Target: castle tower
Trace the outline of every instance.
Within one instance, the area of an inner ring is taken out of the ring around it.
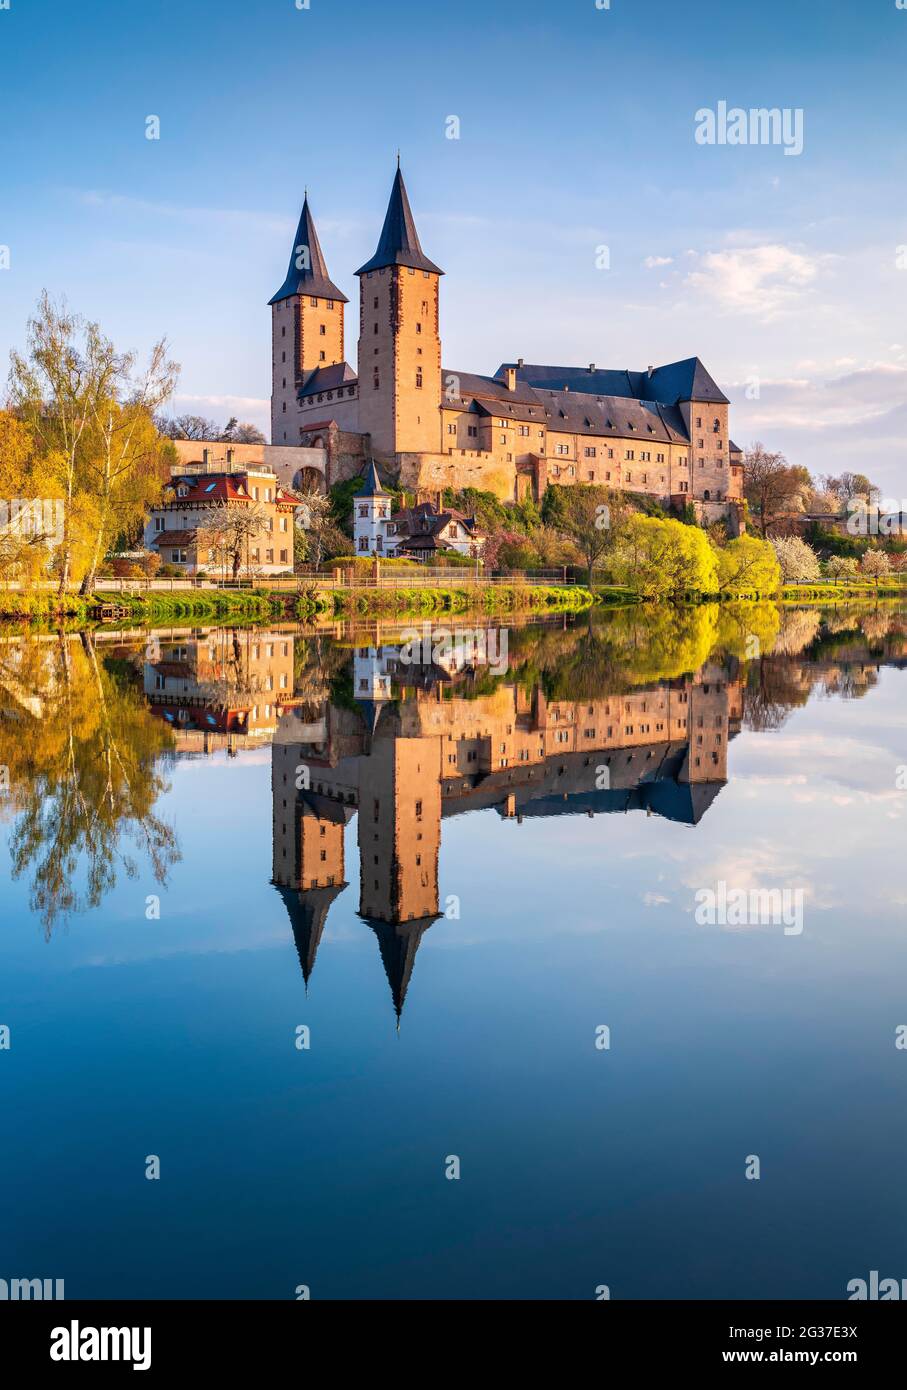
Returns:
[[[358,358],[360,432],[371,435],[371,452],[381,460],[391,460],[401,452],[441,452],[441,361],[439,327],[439,281],[443,271],[423,254],[398,161],[398,166],[376,254],[356,272],[360,281],[360,331]]]
[[[272,365],[271,442],[278,445],[298,443],[297,388],[317,369],[344,362],[344,308],[347,298],[330,279],[306,196],[295,238],[285,281],[269,302],[272,308]]]

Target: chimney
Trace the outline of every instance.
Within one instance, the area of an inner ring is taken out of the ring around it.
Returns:
[[[596,369],[594,363],[590,363],[588,369],[590,374],[594,374]]]
[[[524,360],[521,356],[518,360],[517,365],[518,369],[522,369],[524,364]]]
[[[649,364],[647,370],[647,374],[650,379],[653,374],[654,370],[654,366],[651,364]]]
[[[508,365],[505,369],[505,376],[506,388],[510,393],[516,390],[516,378],[517,368]]]
[[[207,448],[203,448],[203,464],[208,465],[210,461],[211,451]]]
[[[234,459],[235,453],[234,449],[228,447],[226,451],[226,460],[227,464],[232,464]]]

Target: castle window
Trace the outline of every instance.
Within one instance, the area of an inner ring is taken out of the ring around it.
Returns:
[[[368,518],[368,505],[360,505],[359,509],[359,513],[360,517]]]
[[[500,444],[506,444],[507,440],[506,434],[500,434]]]
[[[417,334],[421,334],[422,330],[422,323],[417,321],[415,326]]]
[[[379,298],[375,295],[373,302],[373,307],[376,311],[379,306]]]
[[[282,407],[283,412],[285,413],[286,411],[286,403],[284,400]]]
[[[373,389],[378,390],[380,385],[378,372],[376,372],[373,379]]]
[[[283,388],[286,388],[286,380],[285,376],[282,380],[282,384]]]
[[[327,300],[326,302],[328,310],[334,310],[334,300]]]
[[[704,441],[701,437],[699,440],[698,438],[698,447],[703,449],[704,445]]]
[[[456,423],[448,423],[447,428],[447,433],[456,435],[457,430]]]
[[[410,275],[414,275],[416,269],[412,268],[407,268],[407,273]]]
[[[318,301],[317,297],[311,297],[310,302],[313,307],[317,307]]]
[[[697,416],[696,420],[696,424],[697,428],[701,428],[702,426],[702,418]]]
[[[286,359],[286,355],[285,351],[282,351],[281,358],[282,363],[285,363]]]
[[[326,325],[322,323],[319,326],[319,332],[320,336],[326,336]]]
[[[608,448],[607,455],[609,459],[614,459],[614,452],[613,448]]]
[[[379,331],[379,326],[376,321],[373,326],[373,332],[376,336]]]
[[[710,497],[710,492],[707,488],[704,492],[704,499],[709,501]]]
[[[587,476],[589,481],[594,481],[595,473],[594,475],[594,470],[588,470]]]
[[[625,458],[628,460],[634,460],[634,451],[630,449],[625,451]]]
[[[281,331],[282,337],[285,337],[286,333],[286,329],[283,325]]]
[[[427,315],[428,311],[428,301],[422,301],[422,313]]]
[[[467,428],[469,437],[476,437],[478,433],[478,426],[468,426]]]
[[[326,359],[326,354],[324,350],[319,351],[319,360],[323,363]]]
[[[416,369],[416,379],[415,384],[417,389],[421,389],[423,385],[423,373],[421,367]]]

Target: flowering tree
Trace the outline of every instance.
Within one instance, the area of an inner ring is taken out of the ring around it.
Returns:
[[[887,575],[890,570],[890,563],[888,555],[884,551],[872,548],[866,551],[862,559],[861,565],[862,573],[867,576],[877,578]]]
[[[833,556],[827,561],[826,571],[829,576],[835,579],[850,578],[856,576],[858,568],[856,558],[841,556]]]
[[[772,543],[781,569],[783,580],[787,582],[803,581],[811,582],[820,578],[821,570],[817,553],[798,536],[773,538]]]

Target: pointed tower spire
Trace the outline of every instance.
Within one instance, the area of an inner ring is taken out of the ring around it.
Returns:
[[[299,293],[347,303],[347,298],[337,286],[330,280],[309,205],[306,191],[304,202],[292,250],[286,278],[282,286],[269,302],[272,306]]]
[[[409,267],[440,275],[445,273],[423,254],[399,164],[399,154],[398,163],[383,227],[376,252],[355,274],[360,275],[371,271],[394,265]]]

